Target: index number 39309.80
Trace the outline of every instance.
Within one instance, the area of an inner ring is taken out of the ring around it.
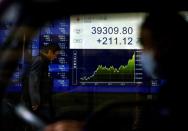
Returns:
[[[133,28],[131,27],[121,27],[123,28],[115,27],[91,27],[91,34],[133,34]]]

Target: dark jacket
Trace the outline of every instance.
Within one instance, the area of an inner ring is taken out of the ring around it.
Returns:
[[[41,53],[41,55],[34,58],[30,69],[29,78],[29,92],[31,103],[32,105],[37,104],[42,106],[43,105],[48,105],[50,104],[52,83],[51,79],[49,78],[48,71],[48,66],[50,61],[44,56]]]

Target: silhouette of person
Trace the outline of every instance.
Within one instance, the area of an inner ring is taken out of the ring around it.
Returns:
[[[56,58],[57,58],[58,52],[60,49],[58,45],[56,44],[49,44],[45,46],[44,46],[40,52],[40,55],[33,58],[33,61],[30,68],[29,75],[29,87],[28,92],[30,100],[32,110],[36,112],[42,117],[45,119],[50,119],[51,116],[49,115],[52,115],[52,88],[52,81],[50,77],[49,76],[49,70],[48,70],[50,62]]]
[[[157,78],[165,81],[165,82],[160,89],[157,101],[153,104],[146,110],[144,112],[144,117],[142,120],[143,124],[140,128],[146,131],[149,130],[155,131],[164,130],[179,130],[185,126],[184,121],[182,118],[187,115],[187,113],[185,105],[186,101],[185,97],[186,97],[185,91],[186,85],[186,79],[187,79],[185,75],[187,71],[187,62],[185,62],[186,58],[186,45],[188,42],[187,38],[188,30],[188,23],[181,14],[174,11],[169,12],[165,11],[159,11],[155,12],[150,12],[145,19],[141,26],[141,31],[140,35],[141,39],[141,45],[143,46],[142,63],[144,69],[147,74],[153,78]]]

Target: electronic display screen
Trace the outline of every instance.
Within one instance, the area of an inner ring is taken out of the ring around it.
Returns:
[[[40,49],[49,43],[58,44],[61,49],[58,55],[58,58],[51,62],[49,66],[49,75],[53,81],[53,86],[52,88],[54,92],[112,92],[143,93],[153,93],[158,92],[161,80],[157,79],[152,79],[145,74],[142,67],[140,56],[142,53],[142,48],[139,43],[139,38],[140,26],[146,15],[146,13],[111,13],[107,14],[92,14],[78,15],[66,16],[61,19],[48,24],[41,28],[38,34],[31,40],[31,51],[33,57],[39,55]],[[16,87],[14,83],[10,89],[15,91],[22,87],[22,82],[18,82]],[[15,75],[14,79],[20,79],[20,75]],[[1,41],[3,40],[2,35],[5,33],[1,33]],[[19,68],[17,72],[19,72]]]
[[[59,54],[58,58],[49,65],[49,72],[52,79],[53,77],[53,90],[56,92],[131,92],[155,92],[158,90],[159,82],[158,80],[152,80],[144,74],[140,60],[140,56],[142,52],[142,48],[139,44],[139,27],[145,17],[145,13],[122,13],[118,14],[100,14],[78,15],[67,17],[62,20],[60,20],[48,25],[40,31],[38,38],[33,43],[33,57],[39,54],[39,47],[50,43],[51,42],[59,45],[62,49]]]

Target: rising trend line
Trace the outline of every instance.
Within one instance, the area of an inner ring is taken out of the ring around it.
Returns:
[[[80,77],[81,81],[129,81],[134,80],[135,60],[135,54],[133,54],[132,58],[128,60],[128,61],[127,65],[122,65],[118,68],[116,68],[113,66],[108,67],[100,65],[99,64],[97,68],[92,75],[88,77],[85,76],[81,78]]]

